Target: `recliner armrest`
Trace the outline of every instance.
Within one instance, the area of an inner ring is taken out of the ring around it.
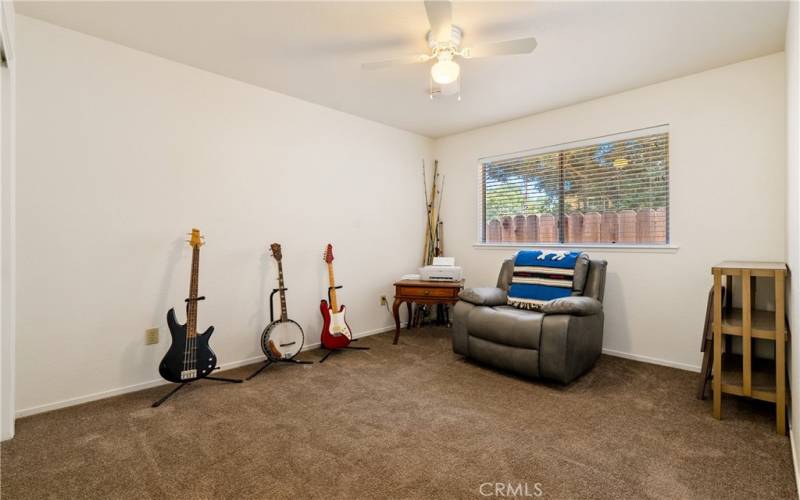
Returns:
[[[562,314],[544,315],[539,344],[539,371],[541,377],[564,383],[568,383],[587,371],[592,367],[601,354],[602,350],[604,315],[602,310],[596,314],[585,316]]]
[[[602,311],[602,303],[596,299],[590,297],[578,296],[571,296],[569,297],[555,299],[547,302],[541,306],[540,311],[545,314],[563,314],[577,316],[588,316],[596,314]]]
[[[492,307],[494,306],[505,305],[507,302],[507,293],[503,289],[492,287],[481,287],[475,288],[465,289],[459,293],[459,298],[464,301],[475,305]]]

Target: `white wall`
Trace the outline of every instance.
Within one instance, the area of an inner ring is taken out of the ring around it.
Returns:
[[[200,324],[218,327],[212,344],[224,365],[261,358],[257,342],[267,314],[265,292],[274,286],[274,264],[265,251],[271,241],[283,242],[290,314],[305,328],[309,343],[318,342],[318,303],[328,283],[320,253],[327,240],[335,244],[337,272],[356,332],[375,332],[391,325],[390,315],[377,303],[379,294],[391,294],[391,280],[417,266],[424,211],[419,178],[419,162],[435,151],[446,179],[443,207],[447,250],[464,267],[470,286],[494,283],[500,260],[513,250],[476,247],[477,159],[484,157],[666,123],[670,126],[671,231],[677,250],[652,252],[592,251],[592,256],[608,259],[606,351],[691,369],[699,366],[699,338],[712,263],[726,258],[785,259],[784,55],[777,54],[433,141],[24,17],[19,17],[18,221],[17,408],[21,415],[157,383],[156,366],[169,343],[163,315],[169,307],[181,308],[188,284],[190,252],[182,234],[197,225],[209,238],[202,254]],[[161,344],[144,346],[144,328],[161,326]]]
[[[323,244],[333,241],[337,280],[344,286],[339,300],[349,306],[349,322],[357,334],[383,329],[393,324],[390,314],[379,303],[379,294],[391,294],[393,279],[414,269],[420,256],[424,216],[420,170],[421,159],[431,157],[431,140],[21,16],[18,21],[18,208],[17,409],[23,414],[110,393],[122,388],[142,387],[158,379],[157,366],[170,341],[164,318],[169,307],[181,308],[188,289],[190,254],[184,234],[196,225],[208,236],[201,254],[200,293],[208,297],[200,306],[200,327],[216,325],[212,344],[222,364],[263,357],[257,344],[268,315],[265,292],[276,286],[274,263],[266,248],[272,241],[282,242],[289,314],[305,329],[308,344],[318,342],[321,325],[318,308],[328,283],[322,256]],[[144,346],[144,329],[161,326],[161,344]]]
[[[607,351],[689,369],[700,369],[699,346],[707,293],[711,283],[710,267],[723,259],[784,260],[785,190],[784,55],[779,53],[438,140],[435,152],[446,178],[443,208],[445,247],[464,268],[469,287],[494,284],[501,260],[512,253],[511,249],[477,248],[477,167],[479,158],[584,139],[661,124],[669,124],[670,150],[671,239],[678,251],[646,252],[592,250],[589,255],[609,261],[605,304],[606,316],[604,347]]]
[[[786,222],[786,246],[787,260],[790,270],[790,281],[787,312],[789,317],[791,332],[798,332],[797,326],[800,322],[800,204],[798,198],[800,194],[800,149],[798,120],[800,122],[800,101],[798,97],[798,89],[800,82],[798,75],[800,59],[800,36],[797,31],[800,21],[797,2],[790,2],[785,44],[786,78],[786,132],[787,152],[786,165],[787,187]],[[790,389],[795,396],[800,385],[800,342],[794,340],[790,345]],[[796,396],[791,399],[791,433],[795,433],[800,423],[800,399]],[[796,447],[794,460],[796,472],[800,456]]]
[[[6,440],[14,436],[15,360],[15,210],[15,58],[15,14],[12,2],[1,2],[0,7],[0,34],[7,63],[0,68],[0,227],[2,234],[0,241],[0,440]]]

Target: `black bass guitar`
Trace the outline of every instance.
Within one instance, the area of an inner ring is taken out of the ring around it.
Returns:
[[[159,373],[166,380],[176,383],[184,383],[207,377],[217,366],[217,358],[209,345],[209,339],[214,330],[213,326],[209,327],[203,334],[197,334],[197,304],[205,297],[198,297],[199,250],[203,243],[199,229],[192,229],[191,237],[189,243],[193,250],[189,297],[186,301],[187,319],[186,324],[181,324],[177,321],[174,308],[170,309],[167,314],[167,321],[173,342],[159,365]]]

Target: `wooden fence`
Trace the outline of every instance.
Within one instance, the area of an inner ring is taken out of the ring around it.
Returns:
[[[599,212],[575,212],[564,216],[564,243],[608,243],[633,244],[667,244],[667,217],[665,208],[646,208],[638,210],[627,210]],[[518,215],[490,219],[486,225],[486,243],[559,243],[558,218],[553,214]]]

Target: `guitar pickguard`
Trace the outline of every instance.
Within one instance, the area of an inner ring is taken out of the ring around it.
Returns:
[[[331,324],[329,330],[330,333],[335,336],[342,335],[348,338],[348,339],[352,339],[352,335],[349,328],[346,323],[345,319],[345,315],[344,311],[342,311],[335,313],[329,310],[331,315]]]

